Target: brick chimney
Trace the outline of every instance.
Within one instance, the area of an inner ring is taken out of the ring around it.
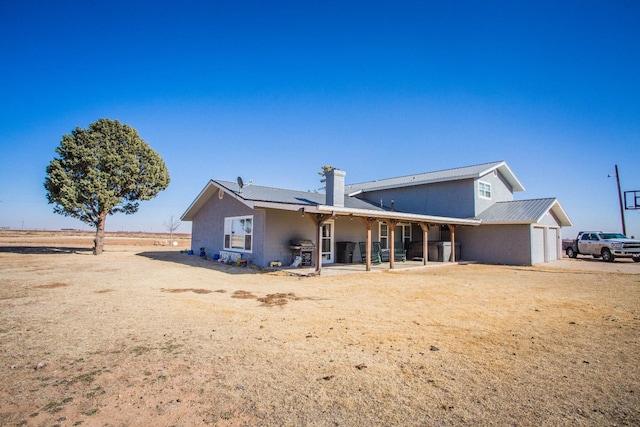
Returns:
[[[346,172],[337,169],[333,169],[325,172],[326,184],[326,200],[325,204],[331,206],[344,207],[345,185],[345,180]]]

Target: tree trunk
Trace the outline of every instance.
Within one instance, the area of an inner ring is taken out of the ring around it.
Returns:
[[[94,241],[94,246],[93,255],[99,255],[103,252],[105,233],[104,227],[105,229],[106,216],[100,215],[96,229],[96,235]]]

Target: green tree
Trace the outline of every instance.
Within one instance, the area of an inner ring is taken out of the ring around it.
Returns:
[[[62,140],[56,150],[58,157],[53,159],[46,169],[45,189],[48,202],[54,205],[54,213],[76,218],[96,228],[96,234],[94,242],[94,254],[101,254],[104,246],[104,234],[106,217],[115,213],[133,214],[138,211],[139,205],[138,201],[152,199],[161,191],[167,188],[170,181],[169,173],[161,156],[140,137],[135,129],[116,120],[101,119],[89,125],[88,129],[77,128],[68,135],[63,135]]]
[[[326,181],[326,175],[325,177],[326,172],[333,170],[336,167],[329,165],[323,165],[318,173],[321,176],[320,181],[323,185]],[[325,186],[324,185],[319,189],[324,191],[325,187]]]

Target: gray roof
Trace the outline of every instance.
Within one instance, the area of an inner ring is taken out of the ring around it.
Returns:
[[[384,207],[353,197],[346,195],[344,201],[344,207],[326,205],[326,195],[322,193],[315,193],[262,186],[252,184],[246,185],[241,189],[237,182],[215,180],[211,180],[204,188],[181,217],[182,221],[192,221],[197,213],[212,196],[225,197],[224,194],[228,194],[250,207],[259,206],[287,210],[299,210],[303,208],[306,212],[329,213],[341,215],[353,215],[363,217],[378,217],[391,218],[406,221],[416,221],[434,223],[468,225],[479,225],[481,221],[471,218],[453,218],[424,215],[407,212],[391,211],[388,207]]]
[[[466,179],[474,179],[479,178],[494,170],[498,169],[505,178],[511,185],[514,191],[522,191],[525,189],[504,161],[497,161],[483,164],[423,173],[360,183],[345,185],[345,192],[353,195],[362,192],[381,190],[385,189],[452,181]]]
[[[536,223],[541,220],[544,215],[551,210],[557,216],[562,226],[571,225],[571,222],[558,202],[556,198],[545,198],[541,199],[536,199],[501,202],[499,201],[475,217],[481,220],[483,224],[531,224]]]
[[[325,193],[318,193],[269,187],[250,184],[244,186],[241,190],[237,182],[214,180],[215,183],[244,200],[297,205],[307,205],[312,206],[325,205],[326,197]],[[377,210],[384,211],[387,209],[363,200],[348,196],[344,197],[344,206],[348,208],[359,209]]]

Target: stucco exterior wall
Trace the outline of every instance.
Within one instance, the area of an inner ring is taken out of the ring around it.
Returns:
[[[469,179],[399,188],[397,189],[368,192],[358,197],[365,199],[375,204],[382,204],[390,207],[393,200],[396,211],[417,213],[431,215],[464,218],[474,217],[495,203],[505,201],[513,201],[512,187],[499,172],[493,171],[476,180]],[[491,184],[492,199],[487,199],[479,196],[478,181],[482,181]]]
[[[248,215],[253,215],[253,225],[252,248],[251,252],[235,251],[242,253],[242,257],[253,263],[261,264],[263,258],[264,242],[265,212],[260,210],[254,210],[239,202],[229,195],[225,195],[222,200],[218,198],[216,193],[215,197],[210,198],[196,214],[192,222],[192,250],[197,253],[200,247],[204,247],[207,254],[212,256],[224,249],[224,218]]]
[[[483,225],[476,227],[457,227],[456,232],[456,241],[461,243],[461,256],[463,260],[474,261],[490,264],[527,265],[531,265],[531,228],[529,224],[523,225]]]
[[[476,216],[497,202],[511,201],[514,199],[513,194],[513,190],[511,186],[497,170],[495,170],[474,181],[474,196],[475,210],[472,216]],[[492,196],[490,200],[479,196],[479,181],[491,184],[491,188]]]
[[[358,196],[375,204],[380,204],[380,199],[385,206],[390,206],[393,199],[396,211],[409,212],[420,214],[466,218],[474,216],[474,183],[472,179],[456,181],[406,187],[390,190],[368,192]]]
[[[366,242],[366,227],[363,221],[359,218],[350,219],[349,217],[338,217],[335,221],[335,237],[334,241],[336,245],[339,242],[352,242],[356,243],[353,255],[353,262],[362,262],[363,260],[361,256],[358,242]],[[379,231],[378,222],[374,221],[372,225],[372,241],[379,240]],[[334,252],[336,249],[335,244],[334,246]]]
[[[270,261],[280,261],[285,265],[290,265],[293,260],[292,253],[289,246],[292,239],[299,239],[310,240],[315,243],[315,225],[309,218],[300,216],[302,215],[298,212],[273,210],[273,208],[265,211],[266,220],[265,225],[264,256],[259,265],[263,266],[267,266]]]

